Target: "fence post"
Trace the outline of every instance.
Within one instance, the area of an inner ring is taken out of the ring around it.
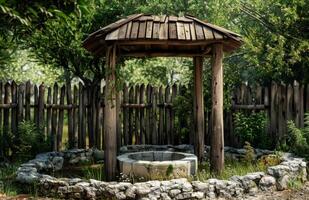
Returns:
[[[16,136],[17,136],[17,86],[15,81],[13,81],[11,85],[11,94],[12,98],[11,101],[13,106],[11,110],[12,110],[11,113],[11,130],[13,135]]]
[[[4,151],[4,155],[5,157],[9,155],[9,145],[8,141],[9,129],[9,119],[10,111],[9,113],[10,108],[8,107],[9,108],[4,108],[3,117],[3,131],[4,145],[3,143]],[[4,104],[9,104],[10,98],[10,86],[9,82],[7,82],[4,87]]]
[[[123,129],[124,141],[124,145],[128,145],[129,141],[129,111],[128,107],[124,107],[123,110]],[[123,104],[125,105],[129,103],[128,89],[128,85],[126,84],[124,84],[123,91]]]
[[[71,108],[68,108],[67,112],[68,114],[68,142],[69,148],[73,148],[75,143],[74,140],[75,140],[74,136],[74,132],[73,127],[74,127],[73,120],[73,113],[74,107],[72,97],[71,83],[69,82],[67,82],[66,87],[66,94],[67,98],[66,98],[68,107],[70,104],[71,106]]]
[[[51,136],[52,146],[52,150],[55,151],[58,149],[57,134],[57,125],[58,121],[57,110],[55,107],[52,107],[52,114],[51,125],[52,123],[51,130]],[[53,89],[53,106],[57,105],[58,99],[58,85],[59,84],[55,83]]]
[[[63,130],[64,111],[64,105],[65,91],[65,87],[64,85],[61,87],[60,100],[59,112],[58,125],[57,142],[57,149],[59,152],[62,148],[62,144]]]
[[[138,111],[140,115],[140,144],[145,144],[145,121],[144,114],[145,108],[141,106],[138,110]],[[140,97],[139,102],[141,105],[144,104],[145,89],[145,85],[143,83],[140,87]]]
[[[39,86],[39,90],[38,105],[38,111],[37,124],[37,128],[38,126],[39,130],[42,130],[42,134],[44,134],[39,137],[41,137],[41,141],[43,141],[45,136],[44,133],[44,124],[45,120],[44,115],[45,96],[45,88],[43,83]]]

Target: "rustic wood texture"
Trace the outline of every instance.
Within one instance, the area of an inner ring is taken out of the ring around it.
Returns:
[[[55,84],[54,86],[37,85],[37,89],[29,82],[30,94],[26,96],[26,83],[17,84],[13,82],[7,83],[0,82],[0,115],[0,126],[4,135],[9,131],[18,139],[18,126],[26,117],[25,113],[28,108],[31,118],[26,121],[31,121],[42,130],[42,139],[52,139],[52,146],[54,150],[63,149],[64,145],[60,146],[56,139],[62,137],[61,141],[66,141],[73,147],[90,147],[91,125],[94,133],[93,146],[100,149],[105,148],[103,144],[104,140],[104,106],[105,88],[98,85],[87,89],[83,84],[77,85],[65,84],[65,96],[61,95],[62,85]],[[117,129],[121,129],[117,133],[122,145],[127,145],[135,142],[143,144],[176,144],[189,143],[194,144],[194,126],[188,120],[191,116],[187,113],[177,113],[174,106],[174,101],[180,96],[185,96],[187,88],[183,86],[171,85],[158,88],[150,85],[140,86],[131,86],[125,85],[120,95],[121,109],[118,108],[117,114],[121,122],[117,124]],[[273,83],[271,85],[251,86],[244,83],[234,89],[231,109],[224,111],[224,143],[230,146],[240,147],[243,145],[240,141],[238,136],[234,134],[234,125],[233,116],[235,112],[242,111],[246,113],[266,111],[268,119],[267,132],[269,136],[277,141],[284,140],[287,133],[286,120],[300,121],[297,126],[301,127],[304,122],[304,113],[308,112],[308,86],[295,83],[291,84]],[[210,108],[206,108],[204,113],[205,131],[204,143],[209,145],[212,131],[212,120]],[[1,156],[4,151],[10,152],[8,144],[1,144]],[[60,136],[64,127],[68,129],[68,136]],[[186,129],[191,133],[183,136],[181,132]],[[302,106],[298,105],[297,99],[303,99]],[[65,121],[61,119],[61,115],[68,119],[66,127]],[[30,100],[28,105],[25,104],[28,97]],[[65,101],[61,100],[64,96]]]
[[[223,41],[224,39],[224,51],[231,51],[239,47],[242,42],[240,35],[237,34],[225,29],[197,19],[191,16],[167,16],[165,15],[161,16],[142,14],[138,14],[120,20],[107,26],[102,28],[95,32],[89,35],[87,39],[83,42],[83,46],[88,50],[98,55],[103,55],[106,51],[106,45],[117,41],[119,49],[122,49],[118,42],[135,41],[140,41],[142,43],[130,45],[141,48],[144,44],[143,50],[140,51],[141,53],[156,41],[163,41],[165,44],[156,45],[157,51],[161,56],[160,52],[167,49],[172,52],[176,52],[179,50],[188,50],[182,44],[178,45],[177,41],[183,42],[191,45],[196,51],[200,50],[200,47],[205,46],[205,43],[200,45],[193,45],[192,42],[197,40],[206,42]],[[169,45],[177,45],[176,49],[173,47],[169,48]],[[128,50],[133,52],[135,48]]]
[[[199,161],[203,161],[202,160],[204,156],[204,105],[203,84],[203,57],[195,57],[193,58],[194,68],[194,101],[193,106],[194,106],[193,110],[194,116],[194,123],[195,136],[194,134],[195,139],[194,141],[195,153],[197,156]]]
[[[116,65],[116,46],[111,46],[107,52],[106,59],[107,57],[106,68],[107,66],[106,73],[106,79],[105,77],[106,84],[105,105],[104,109],[106,117],[104,119],[104,148],[105,146],[104,155],[105,153],[104,160],[104,165],[106,180],[111,181],[116,179],[117,163],[116,159],[117,155],[117,124],[116,120],[117,116],[116,103],[116,99],[117,93],[115,85],[116,83],[116,75],[115,71]]]
[[[221,173],[224,167],[224,137],[223,114],[223,68],[222,64],[223,56],[222,44],[216,44],[213,46],[212,69],[212,124],[211,143],[210,158],[211,170],[219,174]]]

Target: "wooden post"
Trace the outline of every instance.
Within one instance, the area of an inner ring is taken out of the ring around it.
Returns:
[[[203,92],[203,57],[195,57],[193,58],[194,68],[194,122],[195,138],[194,142],[195,152],[200,162],[203,158],[204,152],[204,113]]]
[[[223,51],[222,44],[215,44],[212,49],[213,53],[212,58],[212,128],[211,145],[210,158],[211,170],[217,173],[221,173],[224,167],[224,138],[223,115],[223,65],[222,67]]]
[[[104,125],[105,137],[104,142],[105,152],[105,173],[107,181],[115,180],[116,176],[116,163],[117,149],[116,144],[117,146],[116,123],[116,114],[117,116],[116,109],[116,79],[115,75],[116,61],[116,45],[108,48],[106,56],[106,75],[105,79],[106,83],[105,104],[104,110],[105,112],[105,116],[109,116],[104,118]]]
[[[38,106],[38,112],[37,125],[39,129],[40,130],[44,130],[44,122],[45,124],[44,113],[45,97],[45,87],[43,82],[39,87],[39,91]],[[40,139],[41,139],[42,142],[45,138],[45,135],[42,135]]]

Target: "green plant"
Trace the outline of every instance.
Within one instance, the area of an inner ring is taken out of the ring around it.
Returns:
[[[253,163],[255,156],[254,148],[252,147],[250,143],[246,141],[244,146],[245,152],[244,162],[247,163]]]
[[[103,171],[103,165],[100,165],[95,167],[87,166],[89,167],[85,167],[82,169],[83,177],[83,178],[88,179],[103,180],[105,179]]]
[[[309,113],[306,113],[305,116],[304,123],[305,127],[303,128],[298,128],[293,121],[288,121],[287,124],[288,130],[288,134],[286,138],[286,144],[283,148],[283,150],[290,151],[298,155],[303,156],[307,158],[309,158]]]
[[[10,140],[11,145],[10,145],[14,159],[22,159],[20,160],[28,159],[32,157],[41,152],[49,151],[50,149],[50,139],[45,137],[43,132],[43,128],[38,128],[34,122],[28,121],[22,121],[18,126],[18,135],[14,136],[12,136]]]
[[[270,148],[270,143],[271,141],[266,132],[266,128],[268,121],[266,113],[264,111],[258,112],[253,112],[247,113],[239,111],[234,114],[235,128],[235,134],[240,137],[242,143],[246,141],[250,142],[253,146],[261,148]]]
[[[166,176],[169,176],[173,174],[173,168],[174,170],[173,165],[169,165],[166,171]]]
[[[241,175],[239,176],[245,175],[252,172],[262,171],[266,172],[267,167],[259,165],[253,162],[254,163],[249,163],[239,162],[238,160],[234,159],[226,159],[225,162],[225,167],[222,173],[221,174],[211,173],[210,169],[210,165],[208,161],[199,165],[199,169],[197,175],[194,179],[197,180],[204,181],[211,178],[225,179],[229,179],[231,177],[235,175]]]
[[[288,188],[294,190],[299,190],[302,186],[303,185],[302,181],[298,178],[290,178],[288,181]]]

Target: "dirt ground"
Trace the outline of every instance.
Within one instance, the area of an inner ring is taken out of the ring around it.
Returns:
[[[247,200],[309,200],[309,182],[307,182],[301,189],[297,190],[290,190],[271,192],[260,192],[257,196],[244,198]]]
[[[297,190],[288,190],[277,192],[279,191],[273,192],[261,192],[259,193],[255,196],[248,196],[243,199],[246,200],[309,200],[309,182],[307,182],[301,189]],[[8,197],[3,194],[0,194],[0,200],[52,200],[49,198],[37,198],[31,197],[27,195],[20,195],[12,197]]]

